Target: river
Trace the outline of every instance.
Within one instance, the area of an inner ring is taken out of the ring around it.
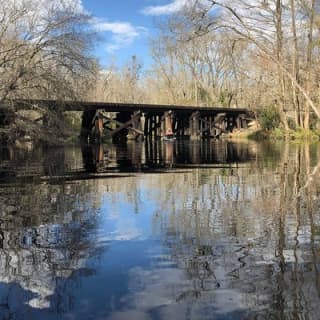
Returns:
[[[176,319],[319,319],[320,289],[320,145],[277,142],[175,141],[171,142],[129,142],[125,144],[56,148],[38,148],[27,151],[4,148],[0,149],[0,319],[110,319],[115,320]]]

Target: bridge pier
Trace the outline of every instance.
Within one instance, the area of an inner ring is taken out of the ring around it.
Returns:
[[[188,132],[190,131],[189,124],[190,123],[189,114],[181,114],[175,113],[175,129],[176,127],[175,134],[176,136],[181,138],[188,137],[189,137],[190,133]]]
[[[144,125],[144,116],[141,112],[137,111],[131,115],[131,123],[129,123],[127,129],[128,129],[127,138],[129,140],[135,140],[139,138],[144,136],[144,129],[143,131]]]
[[[80,135],[80,139],[84,141],[88,141],[91,137],[92,133],[92,129],[94,120],[96,114],[96,110],[87,110],[89,111],[84,111],[82,115],[81,130]]]
[[[162,134],[162,115],[158,115],[160,114],[156,115],[155,123],[156,127],[156,138],[161,138]]]
[[[222,133],[225,132],[226,125],[225,120],[226,114],[224,113],[219,113],[215,116],[214,117],[213,122],[211,130],[211,133],[214,137],[219,138]]]
[[[145,116],[144,125],[144,135],[149,138],[153,138],[155,139],[159,138],[163,136],[164,128],[164,121],[163,114],[159,114],[159,113],[154,114],[150,113],[149,115],[148,112]]]
[[[190,139],[193,140],[197,140],[201,138],[200,129],[200,124],[199,111],[195,111],[197,112],[192,113],[190,117],[190,122],[189,126],[190,134]]]
[[[169,111],[164,113],[164,125],[163,136],[166,137],[170,137],[174,136],[174,127],[173,129],[174,116],[173,112],[171,110]]]
[[[102,138],[103,134],[103,117],[101,112],[97,112],[96,117],[95,115],[94,129],[93,138],[96,142],[100,142]]]
[[[153,139],[176,136],[181,138],[186,137],[192,140],[198,140],[202,138],[219,138],[222,133],[226,132],[230,132],[235,128],[239,130],[243,128],[247,128],[248,120],[248,115],[243,112],[227,111],[220,112],[217,109],[210,113],[208,109],[204,112],[200,109],[192,112],[188,111],[166,110],[162,112],[158,111],[139,110],[106,113],[101,109],[94,109],[83,111],[80,137],[84,140],[100,141],[104,134],[117,140],[121,139],[136,140],[145,137]]]

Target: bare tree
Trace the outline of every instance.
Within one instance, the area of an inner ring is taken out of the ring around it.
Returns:
[[[233,96],[248,98],[244,101],[249,105],[255,105],[259,101],[267,108],[272,105],[277,107],[284,129],[289,130],[288,119],[291,110],[295,111],[295,122],[298,127],[302,125],[302,119],[304,113],[304,128],[308,129],[310,120],[310,109],[320,119],[320,110],[317,106],[320,97],[313,94],[318,87],[316,79],[317,67],[313,53],[318,45],[315,36],[315,25],[318,21],[315,3],[313,0],[307,1],[267,0],[259,2],[249,0],[221,1],[208,0],[204,1],[194,1],[169,21],[167,31],[176,43],[184,43],[175,47],[182,49],[177,55],[185,58],[189,55],[186,48],[191,47],[192,54],[189,61],[198,61],[192,65],[181,58],[180,63],[190,67],[192,76],[199,85],[209,69],[212,75],[222,66],[223,76],[220,78],[222,93],[227,93],[232,102]],[[204,51],[200,44],[202,40],[215,53],[220,52],[223,59],[212,68],[203,68],[200,61]],[[219,38],[232,45],[224,45],[224,50],[219,51]],[[248,59],[235,60],[235,52]],[[303,56],[307,57],[304,66],[300,61]],[[303,99],[306,106],[302,111],[300,106]],[[209,35],[212,43],[206,42]],[[241,86],[236,85],[241,78]],[[243,67],[243,63],[247,67],[247,71]],[[259,109],[259,104],[254,106]]]
[[[302,1],[306,9],[307,13],[308,21],[307,47],[306,72],[306,80],[305,89],[308,96],[310,96],[311,92],[312,81],[312,77],[313,51],[314,41],[313,34],[314,30],[315,10],[315,0],[311,0],[309,4],[305,2],[308,2],[306,1]],[[305,108],[304,120],[303,124],[305,129],[309,129],[310,123],[310,106],[306,101]]]
[[[291,21],[292,39],[292,75],[294,76],[296,83],[300,83],[299,61],[298,44],[297,32],[296,17],[296,5],[295,0],[290,0]],[[292,98],[295,111],[295,121],[297,126],[300,127],[303,121],[301,112],[300,107],[300,102],[299,95],[297,91],[296,87],[293,83],[292,86]]]
[[[90,73],[95,61],[90,56],[89,51],[93,34],[90,31],[90,17],[74,6],[72,2],[68,3],[64,1],[51,1],[19,0],[0,0],[0,102],[9,99],[23,97],[72,98],[82,90],[77,90],[83,81],[85,75]]]

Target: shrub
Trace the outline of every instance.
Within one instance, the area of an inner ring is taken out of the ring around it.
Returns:
[[[259,122],[260,122],[262,129],[267,130],[271,130],[279,127],[280,123],[280,117],[276,107],[272,106],[271,107],[265,108],[258,113]]]

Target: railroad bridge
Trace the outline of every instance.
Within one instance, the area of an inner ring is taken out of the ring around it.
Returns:
[[[44,100],[24,100],[19,102],[18,105],[32,105],[45,106],[53,110],[57,109],[65,111],[83,111],[80,137],[85,140],[98,140],[104,135],[108,135],[113,138],[120,138],[137,139],[141,137],[151,138],[172,137],[187,137],[191,139],[208,138],[217,138],[223,133],[231,132],[235,129],[244,129],[248,127],[249,122],[254,119],[254,113],[244,108],[222,108],[190,106],[123,103],[91,102]]]

